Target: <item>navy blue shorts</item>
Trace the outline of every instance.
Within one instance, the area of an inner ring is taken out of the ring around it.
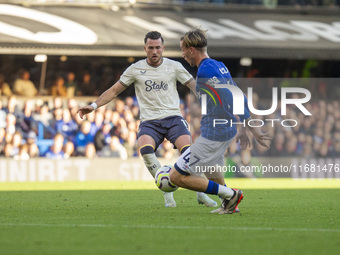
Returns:
[[[188,129],[188,125],[186,121],[183,117],[179,116],[172,116],[161,119],[145,121],[141,122],[139,127],[138,138],[143,135],[147,135],[151,136],[154,140],[156,145],[155,150],[157,149],[159,145],[163,142],[165,138],[175,145],[177,138],[183,135],[191,135]]]

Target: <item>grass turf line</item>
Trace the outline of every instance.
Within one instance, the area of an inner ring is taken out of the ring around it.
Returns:
[[[340,246],[340,226],[338,214],[340,207],[338,201],[340,189],[244,189],[245,199],[240,203],[241,214],[217,215],[210,214],[211,208],[197,205],[195,193],[179,189],[175,194],[178,206],[174,208],[164,208],[162,193],[157,190],[87,190],[79,189],[71,191],[67,190],[21,191],[0,191],[0,254],[157,254],[207,254],[232,252],[238,254],[337,254]]]
[[[155,190],[156,187],[153,181],[89,181],[85,182],[10,182],[0,183],[0,191],[39,190]],[[244,178],[233,178],[231,179],[225,179],[226,183],[229,187],[233,187],[243,189],[296,189],[317,188],[319,189],[340,188],[340,179],[302,179],[280,178],[250,179]]]

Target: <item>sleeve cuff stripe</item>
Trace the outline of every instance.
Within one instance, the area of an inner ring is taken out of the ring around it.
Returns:
[[[184,85],[186,86],[188,84],[193,80],[194,80],[193,76],[192,78],[188,80],[188,81],[183,84]]]
[[[119,81],[123,86],[127,88],[129,86],[127,85],[120,80]]]

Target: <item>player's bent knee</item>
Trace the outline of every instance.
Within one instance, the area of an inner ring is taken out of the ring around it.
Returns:
[[[190,144],[186,144],[188,145],[184,145],[180,150],[180,153],[183,154],[190,146]]]
[[[178,180],[178,173],[176,173],[177,171],[173,168],[172,168],[169,173],[169,176],[172,183],[178,186],[177,184]]]
[[[181,174],[174,168],[172,168],[169,174],[169,175],[171,182],[177,186],[182,187],[183,183],[183,179],[185,176]]]

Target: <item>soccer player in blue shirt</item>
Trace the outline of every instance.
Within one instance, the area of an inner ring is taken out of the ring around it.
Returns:
[[[218,166],[224,166],[224,153],[234,138],[238,141],[243,149],[250,145],[250,141],[246,131],[248,128],[252,133],[257,142],[266,147],[269,147],[266,142],[271,139],[267,134],[263,134],[259,128],[251,127],[246,124],[250,117],[246,99],[242,92],[242,97],[232,95],[233,86],[237,86],[233,81],[231,76],[227,68],[224,64],[213,59],[209,58],[207,51],[207,39],[206,32],[199,28],[195,28],[188,32],[181,38],[180,45],[184,59],[192,66],[198,66],[196,82],[196,92],[197,96],[201,101],[201,105],[205,107],[204,114],[201,121],[201,134],[191,146],[180,157],[170,172],[170,180],[177,186],[191,190],[204,192],[208,194],[218,195],[221,199],[222,204],[221,207],[211,212],[222,214],[230,214],[234,212],[243,197],[243,193],[241,190],[229,188],[225,184],[222,172],[218,171]],[[244,98],[244,115],[234,116],[233,100],[238,100]],[[245,128],[241,126],[238,134],[235,122],[245,123]],[[206,175],[207,179],[201,176],[202,172]]]

